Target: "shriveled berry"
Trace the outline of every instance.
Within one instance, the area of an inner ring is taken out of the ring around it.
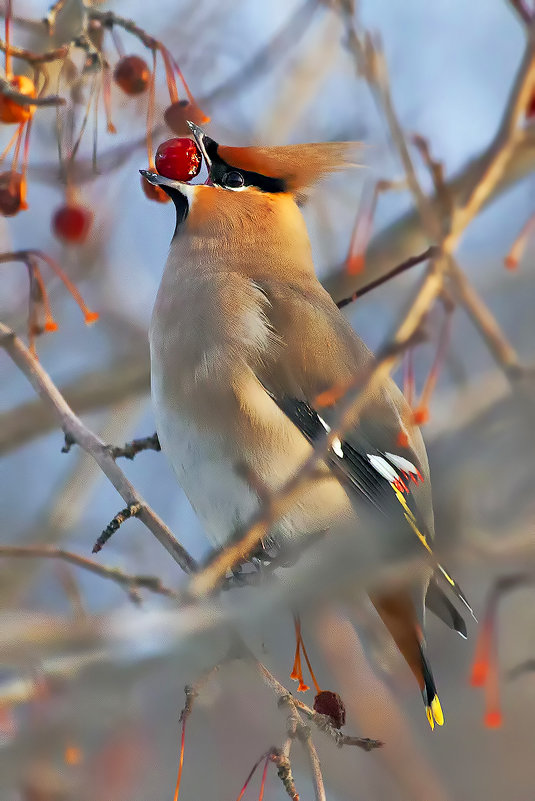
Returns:
[[[156,152],[155,163],[157,171],[163,176],[175,180],[183,181],[187,182],[198,175],[200,171],[202,162],[202,157],[199,149],[197,145],[192,139],[186,138],[173,138],[161,143]]]
[[[329,716],[334,727],[339,729],[345,724],[346,716],[345,706],[339,694],[332,691],[320,691],[315,697],[313,707],[315,711],[321,714]]]
[[[144,193],[148,199],[157,202],[163,203],[167,203],[170,199],[169,195],[160,187],[152,184],[143,177],[141,177],[141,185]]]
[[[187,122],[188,120],[198,125],[202,125],[208,123],[209,119],[196,104],[189,101],[190,100],[183,99],[172,104],[165,110],[164,115],[165,122],[173,132],[179,136],[188,136],[190,132]]]
[[[137,95],[143,93],[147,88],[149,84],[151,76],[151,72],[147,64],[144,59],[136,55],[128,55],[120,58],[115,67],[113,76],[116,84],[128,95]]]
[[[5,95],[0,93],[0,121],[7,123],[22,123],[28,120],[33,114],[34,107],[30,106],[22,106],[13,99]],[[14,89],[20,93],[31,97],[36,97],[36,91],[34,83],[29,77],[22,75],[12,77],[9,82]]]
[[[27,208],[27,204],[23,201],[23,180],[21,174],[13,171],[0,172],[0,215],[7,217],[15,216],[18,212]]]
[[[65,243],[74,244],[82,244],[86,239],[92,226],[93,218],[93,214],[87,207],[80,205],[67,203],[56,210],[52,219],[52,229],[56,237]]]

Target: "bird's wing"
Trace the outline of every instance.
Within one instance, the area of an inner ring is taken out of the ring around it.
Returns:
[[[278,405],[313,445],[329,429],[344,389],[374,358],[315,278],[295,284],[269,280],[257,282],[267,301],[265,312],[270,325],[282,344],[275,358],[256,365],[257,377]],[[401,527],[413,535],[430,554],[433,531],[432,499],[427,458],[420,431],[408,427],[410,411],[400,391],[392,380],[388,380],[381,389],[371,394],[357,424],[335,441],[326,461],[349,489],[349,496],[358,503],[368,504],[392,522],[392,529]],[[437,563],[438,573],[461,602],[473,613],[464,594],[448,572]]]

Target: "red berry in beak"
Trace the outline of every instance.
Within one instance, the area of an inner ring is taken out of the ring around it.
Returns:
[[[134,96],[143,93],[147,88],[149,84],[151,76],[151,72],[147,64],[144,59],[136,55],[130,55],[128,56],[123,56],[116,64],[113,75],[115,83],[128,95]]]
[[[159,174],[170,179],[186,182],[197,176],[201,170],[202,159],[200,151],[196,144],[192,139],[186,138],[173,138],[161,144],[157,149],[155,161],[156,168]]]
[[[56,237],[62,241],[69,244],[82,244],[86,239],[91,227],[93,219],[93,213],[85,206],[71,204],[67,204],[57,209],[52,220],[52,229]]]

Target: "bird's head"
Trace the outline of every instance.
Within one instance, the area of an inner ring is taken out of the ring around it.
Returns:
[[[174,201],[177,211],[177,225],[184,221],[195,203],[196,208],[203,207],[205,212],[223,206],[229,209],[243,207],[258,208],[268,200],[280,200],[285,207],[289,200],[293,205],[303,200],[307,189],[327,174],[356,166],[355,155],[359,144],[352,142],[328,142],[269,147],[235,147],[220,145],[210,137],[195,123],[187,122],[206,163],[210,179],[209,184],[190,184],[170,179],[153,172],[141,170],[142,175],[151,183],[161,187]]]

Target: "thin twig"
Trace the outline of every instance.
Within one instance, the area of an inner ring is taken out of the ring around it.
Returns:
[[[360,298],[377,287],[399,275],[412,267],[417,265],[429,259],[436,257],[439,253],[439,249],[435,246],[430,246],[427,250],[416,256],[411,257],[377,279],[371,282],[349,296],[337,302],[338,308],[342,308]]]
[[[92,553],[95,554],[101,550],[111,537],[120,527],[129,518],[138,516],[142,508],[141,504],[132,504],[122,510],[114,516],[110,522],[102,532],[95,543],[92,549]]]
[[[37,65],[51,62],[65,58],[71,49],[69,44],[51,50],[40,53],[11,45],[9,47],[9,52],[12,57],[21,59],[33,65]],[[5,53],[7,49],[6,43],[0,39],[0,51]]]
[[[507,340],[496,320],[486,305],[456,261],[452,257],[449,274],[453,290],[458,300],[463,306],[496,360],[510,379],[516,379],[527,374],[527,369],[522,366],[515,350]]]
[[[91,455],[129,506],[138,504],[142,507],[138,516],[186,573],[196,570],[196,562],[174,536],[171,531],[144,500],[117,465],[105,444],[92,432],[81,421],[73,412],[47,373],[15,333],[0,322],[0,346],[4,348],[13,361],[28,379],[43,401],[52,407],[64,433],[68,434],[87,452]]]
[[[158,577],[151,576],[126,574],[117,568],[108,567],[101,565],[95,561],[60,548],[45,545],[35,546],[20,546],[0,545],[0,558],[40,558],[61,560],[93,573],[99,576],[113,581],[118,584],[131,594],[133,589],[147,589],[154,593],[178,600],[179,596],[176,592],[164,586]]]
[[[529,36],[527,43],[500,125],[489,151],[487,159],[482,171],[477,177],[464,205],[454,212],[451,232],[447,241],[447,246],[451,250],[468,224],[480,210],[496,186],[500,182],[519,141],[517,136],[518,124],[525,114],[531,96],[535,89],[535,37]]]
[[[161,451],[161,447],[156,431],[153,435],[142,438],[135,439],[121,447],[117,446],[109,446],[110,452],[114,459],[122,457],[133,460],[138,453],[148,450]]]

